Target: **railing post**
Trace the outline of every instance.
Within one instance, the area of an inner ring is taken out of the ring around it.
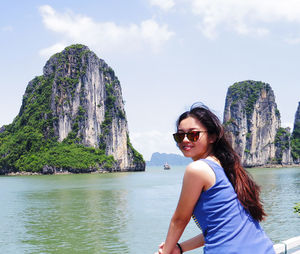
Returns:
[[[287,249],[287,245],[284,241],[283,243],[285,247],[285,254],[287,254],[288,248]]]
[[[280,243],[274,245],[274,249],[276,253],[277,254],[287,254],[289,250],[291,250],[295,248],[298,248],[298,252],[297,249],[295,253],[300,253],[299,248],[300,250],[300,236],[292,238],[291,238]]]

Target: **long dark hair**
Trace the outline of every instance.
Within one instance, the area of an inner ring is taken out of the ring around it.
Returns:
[[[218,117],[202,104],[197,104],[192,106],[190,110],[182,114],[177,121],[177,128],[182,120],[188,117],[193,117],[199,120],[206,128],[209,135],[215,135],[216,139],[213,145],[212,153],[220,162],[224,170],[227,177],[233,186],[238,198],[242,205],[251,215],[256,221],[262,221],[266,215],[261,201],[259,196],[260,192],[260,188],[244,168],[241,163],[238,154],[234,150],[226,137],[223,125],[221,123]]]

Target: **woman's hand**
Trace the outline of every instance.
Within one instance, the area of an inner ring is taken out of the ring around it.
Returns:
[[[163,248],[165,243],[163,242],[159,245],[159,249],[157,253],[156,251],[155,254],[163,254]],[[180,254],[180,250],[178,246],[176,245],[170,254]]]
[[[159,245],[159,249],[158,252],[153,253],[155,254],[162,254],[163,253],[162,250],[165,243],[163,242]]]

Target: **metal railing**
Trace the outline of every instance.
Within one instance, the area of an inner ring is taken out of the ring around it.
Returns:
[[[274,245],[274,247],[276,254],[300,254],[300,236],[296,237],[294,237],[277,244]]]

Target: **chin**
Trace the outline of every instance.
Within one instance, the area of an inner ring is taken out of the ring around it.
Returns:
[[[189,152],[189,151],[181,151],[184,157],[192,158],[194,156],[190,153]]]

